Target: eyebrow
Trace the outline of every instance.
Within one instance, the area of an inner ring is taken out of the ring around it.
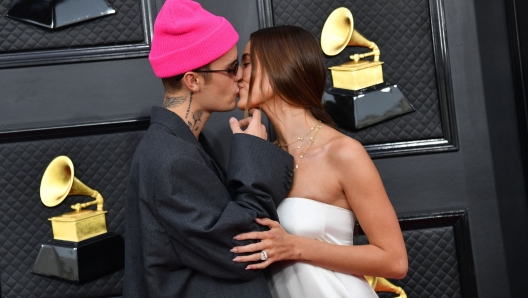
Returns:
[[[238,58],[234,60],[233,60],[228,64],[225,66],[232,66],[237,60],[238,62]]]
[[[245,58],[250,56],[250,54],[248,53],[244,53],[242,56],[241,60],[242,58],[242,60],[245,59]]]

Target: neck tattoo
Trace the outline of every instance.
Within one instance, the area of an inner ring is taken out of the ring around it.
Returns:
[[[181,96],[177,97],[169,97],[164,100],[162,107],[168,109],[172,108],[177,107],[184,103],[186,99],[184,96]]]
[[[186,113],[185,117],[187,120],[188,116],[192,102],[193,98],[192,95],[193,97],[193,92],[190,92],[190,100]]]
[[[294,117],[304,114],[302,112],[298,112],[296,113],[292,113],[291,116]]]
[[[201,119],[203,112],[202,110],[199,110],[192,112],[192,115],[194,123],[192,123],[189,121],[188,120],[188,125],[192,132],[193,131],[197,131],[199,128],[197,124],[198,122],[202,122]]]

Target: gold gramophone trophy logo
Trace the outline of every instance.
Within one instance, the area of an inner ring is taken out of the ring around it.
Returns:
[[[107,232],[105,215],[106,211],[103,210],[104,199],[99,192],[90,188],[74,176],[74,168],[72,160],[66,156],[59,156],[52,161],[47,168],[43,176],[40,189],[40,195],[43,204],[48,207],[54,207],[60,204],[67,196],[75,195],[90,196],[96,200],[85,203],[77,203],[71,207],[74,211],[50,218],[54,239],[68,241],[77,242],[88,239]],[[92,205],[97,205],[97,210],[88,210],[82,209]]]
[[[371,51],[367,53],[350,55],[350,61],[340,65],[330,67],[334,86],[335,88],[339,88],[353,90],[358,90],[383,83],[383,75],[382,66],[383,62],[379,61],[380,55],[380,51],[377,45],[373,42],[367,39],[354,28],[354,22],[352,14],[350,10],[344,7],[340,7],[333,11],[327,19],[323,27],[321,35],[321,46],[324,53],[329,56],[334,56],[342,52],[348,46],[368,47]],[[373,61],[361,59],[373,56]]]
[[[43,174],[40,189],[41,202],[48,207],[55,207],[65,200],[69,196],[88,196],[96,199],[85,203],[77,203],[71,206],[72,211],[61,215],[50,218],[54,239],[41,245],[39,254],[32,269],[32,273],[61,279],[78,283],[84,283],[120,269],[124,267],[124,242],[121,236],[107,231],[105,214],[108,212],[103,210],[104,200],[99,192],[87,186],[75,177],[73,162],[66,156],[60,156],[53,159]],[[96,205],[96,210],[84,208]]]
[[[348,46],[365,47],[371,51],[364,53],[359,53],[350,56],[351,61],[330,67],[333,84],[333,88],[328,88],[324,94],[323,101],[325,109],[339,127],[351,131],[355,131],[410,112],[415,110],[395,84],[384,83],[382,65],[385,63],[380,61],[380,50],[376,44],[363,36],[355,29],[353,16],[349,9],[341,7],[334,10],[327,18],[321,32],[321,49],[327,56],[334,56],[340,53]]]

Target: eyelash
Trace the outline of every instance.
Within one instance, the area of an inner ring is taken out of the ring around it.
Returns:
[[[244,68],[248,66],[248,65],[252,63],[248,62],[246,63],[242,63],[242,65]]]

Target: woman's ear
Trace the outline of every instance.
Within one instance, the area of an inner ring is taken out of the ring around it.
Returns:
[[[192,92],[199,92],[204,81],[204,77],[199,74],[191,71],[186,73],[185,73],[182,79],[183,84]]]

